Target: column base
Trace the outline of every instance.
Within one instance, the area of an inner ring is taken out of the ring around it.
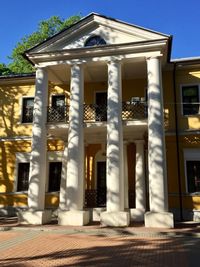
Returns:
[[[88,211],[59,211],[58,214],[58,224],[61,225],[76,226],[80,226],[87,225],[89,223],[90,219],[90,212]]]
[[[51,222],[52,215],[52,211],[50,210],[35,211],[33,210],[19,210],[18,213],[18,217],[20,224],[24,224],[41,225],[46,224],[50,222]]]
[[[124,227],[129,225],[130,223],[130,213],[128,212],[123,211],[115,212],[109,212],[105,211],[107,212],[102,212],[100,216],[100,221],[101,225],[105,226],[120,227]]]
[[[173,214],[169,212],[146,212],[145,215],[145,227],[150,227],[167,228],[174,228],[174,221]]]
[[[145,210],[143,209],[139,209],[133,208],[135,209],[130,209],[130,215],[131,221],[136,222],[144,222],[144,218]]]

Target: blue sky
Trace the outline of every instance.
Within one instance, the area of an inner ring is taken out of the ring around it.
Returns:
[[[64,18],[81,13],[82,16],[85,16],[92,12],[94,12],[108,16],[157,31],[167,34],[173,35],[173,39],[172,58],[200,56],[200,0],[168,0],[164,1],[160,0],[73,0],[36,0],[32,1],[24,0],[2,0],[0,4],[0,34],[1,38],[0,45],[0,62],[8,63],[7,57],[11,54],[12,49],[21,38],[26,35],[31,33],[36,30],[38,22],[54,15]]]

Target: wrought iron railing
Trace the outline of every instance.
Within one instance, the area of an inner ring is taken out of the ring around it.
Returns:
[[[69,118],[69,106],[67,105],[65,106],[61,106],[55,107],[51,106],[47,107],[47,122],[68,122]]]
[[[105,207],[106,205],[106,188],[104,189],[96,189],[98,190],[93,189],[89,190],[85,190],[85,207],[89,208],[92,207]]]
[[[147,106],[146,102],[138,101],[131,102],[127,101],[129,102],[122,102],[122,119],[125,120],[134,120],[138,119],[139,120],[147,118]]]
[[[105,207],[106,205],[106,188],[104,189],[95,189],[85,190],[85,207],[89,208],[98,207]],[[129,190],[128,194],[130,195],[128,196],[129,202],[129,207],[131,208],[135,208],[135,191],[133,190]]]
[[[84,120],[87,121],[95,122],[98,121],[107,121],[107,105],[88,104],[84,104]]]
[[[130,120],[143,119],[147,118],[147,106],[146,102],[136,101],[138,102],[122,102],[122,119],[125,120]],[[107,121],[107,105],[88,104],[84,104],[84,121],[89,122],[100,122]],[[50,106],[47,109],[47,121],[50,122],[68,122],[69,120],[69,106],[54,107]]]

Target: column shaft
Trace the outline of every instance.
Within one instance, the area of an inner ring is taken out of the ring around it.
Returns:
[[[146,209],[146,199],[145,182],[144,155],[144,141],[142,140],[137,140],[139,141],[135,141],[136,147],[136,157],[135,176],[135,201],[136,209],[144,212]]]
[[[121,70],[121,66],[119,62],[110,62],[108,65],[108,97],[107,132],[107,212],[124,211],[124,185],[123,152],[123,137],[121,112],[122,110],[122,101]]]
[[[67,186],[67,169],[68,153],[68,146],[66,142],[63,154],[62,164],[61,181],[60,187],[59,204],[59,209],[62,210],[66,210],[67,206],[67,196],[66,192]]]
[[[28,189],[28,207],[35,210],[43,210],[45,203],[45,189],[46,177],[47,173],[46,171],[47,139],[46,126],[47,110],[46,110],[48,98],[48,75],[46,69],[37,69],[36,74],[36,88],[34,104],[33,124],[32,129],[32,148],[30,166],[29,191]]]
[[[160,60],[159,58],[147,58],[148,84],[148,132],[148,151],[149,173],[149,182],[150,204],[150,210],[154,212],[162,212],[168,210],[168,205],[166,177],[166,168],[165,145],[164,127],[163,112],[163,103],[162,82]]]
[[[124,144],[124,153],[123,151],[124,159],[124,206],[125,208],[129,208],[129,189],[128,174],[128,165],[127,150],[127,144]]]
[[[67,206],[69,210],[82,210],[84,202],[84,151],[83,128],[83,93],[84,87],[83,70],[83,66],[79,65],[73,65],[71,68],[71,93],[70,97],[69,120],[68,143],[68,150],[67,173]]]

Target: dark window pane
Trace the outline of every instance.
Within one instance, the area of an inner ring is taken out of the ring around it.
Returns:
[[[61,172],[62,170],[62,162],[50,162],[49,167],[49,192],[59,191],[60,189]]]
[[[86,47],[90,46],[94,46],[105,45],[106,43],[104,39],[100,36],[93,36],[91,37],[86,41],[85,46]]]
[[[198,86],[186,86],[182,87],[182,94],[183,110],[183,114],[186,115],[192,115],[199,114],[199,90]]]
[[[33,122],[33,110],[34,102],[34,98],[23,98],[23,103],[22,118],[22,122],[25,123],[29,123]]]
[[[30,163],[19,163],[18,166],[18,178],[17,191],[26,191],[28,190],[29,178],[29,173]]]
[[[65,95],[54,95],[56,96],[52,96],[52,106],[55,107],[63,107],[65,104]]]
[[[191,193],[196,192],[200,192],[200,161],[187,161],[186,164],[187,170],[188,188],[188,192]]]

